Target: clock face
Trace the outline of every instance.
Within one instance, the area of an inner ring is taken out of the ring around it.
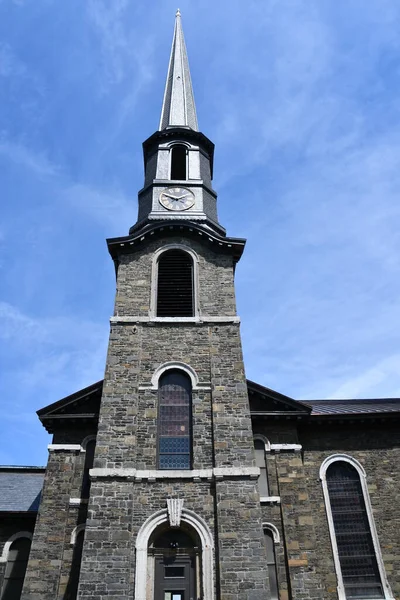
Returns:
[[[182,211],[186,210],[190,208],[194,205],[195,199],[194,193],[187,188],[179,187],[171,187],[163,190],[160,194],[159,200],[160,204],[169,210],[176,211]]]

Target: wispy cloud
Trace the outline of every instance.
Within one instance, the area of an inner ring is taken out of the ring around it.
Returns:
[[[18,432],[18,439],[24,438],[26,447],[30,449],[31,462],[44,463],[46,449],[45,434],[42,430],[35,413],[39,408],[92,383],[103,376],[107,344],[108,328],[75,316],[39,317],[24,313],[15,306],[2,302],[0,308],[2,350],[0,356],[3,374],[0,389],[3,400],[1,412],[1,437],[4,441]],[[17,456],[19,452],[10,438],[11,447]],[[38,446],[37,439],[42,439],[42,446]],[[19,459],[14,458],[6,461],[13,462]]]
[[[25,144],[19,143],[0,136],[0,156],[23,168],[31,171],[36,175],[40,177],[49,177],[60,174],[60,168],[53,164],[42,154],[30,150]]]
[[[229,234],[248,237],[247,249],[237,269],[236,284],[247,371],[249,377],[295,397],[398,395],[399,248],[400,136],[398,99],[400,88],[397,68],[399,48],[400,6],[396,0],[342,3],[294,0],[289,3],[256,0],[221,2],[183,0],[181,7],[201,129],[216,143],[215,186],[219,194],[219,215]],[[101,377],[115,281],[103,238],[126,233],[136,216],[136,193],[143,183],[140,144],[157,126],[176,6],[171,0],[161,3],[89,0],[83,12],[78,0],[64,3],[27,3],[22,7],[0,2],[0,66],[2,113],[0,117],[0,162],[3,184],[2,302],[0,306],[3,377],[1,392],[10,406],[7,428],[17,428],[16,415],[34,415],[36,409]],[[40,17],[41,35],[34,33]],[[77,5],[82,18],[76,19]]]

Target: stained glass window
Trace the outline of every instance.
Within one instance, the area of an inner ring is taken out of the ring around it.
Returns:
[[[326,478],[337,545],[344,587],[347,599],[381,599],[385,597],[383,589],[368,518],[363,491],[358,471],[348,461],[336,461],[329,466],[326,473]]]
[[[179,371],[169,371],[160,378],[159,393],[158,436],[158,464],[160,469],[191,469],[191,382],[188,376]]]

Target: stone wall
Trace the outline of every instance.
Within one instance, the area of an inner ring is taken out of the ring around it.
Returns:
[[[218,254],[199,243],[182,237],[167,237],[148,244],[141,250],[129,255],[121,255],[118,270],[117,290],[114,314],[120,317],[127,316],[149,317],[152,289],[152,264],[155,251],[171,244],[182,244],[197,253],[198,259],[198,295],[199,311],[202,316],[232,316],[236,314],[236,309],[233,270],[233,260],[231,256]]]
[[[281,535],[282,547],[277,549],[278,576],[281,600],[288,598],[316,598],[326,600],[338,600],[337,581],[324,499],[319,473],[323,461],[331,455],[344,453],[359,461],[366,473],[369,493],[387,579],[394,599],[400,597],[400,539],[398,535],[400,516],[397,499],[400,492],[400,480],[398,474],[398,466],[400,458],[400,432],[398,426],[387,423],[333,422],[326,426],[315,420],[296,427],[293,422],[278,421],[254,422],[254,431],[262,434],[273,444],[284,442],[302,445],[302,453],[287,452],[267,453],[267,467],[271,496],[279,495],[280,507],[272,505],[263,506],[263,520],[276,526]]]
[[[317,558],[316,567],[323,583],[324,597],[328,600],[337,600],[336,579],[325,506],[319,474],[321,463],[332,454],[345,453],[360,462],[366,473],[369,495],[386,573],[394,598],[400,598],[400,507],[397,501],[400,493],[400,480],[398,468],[400,461],[400,428],[379,422],[370,425],[366,423],[359,425],[333,424],[329,427],[318,426],[302,428],[300,438],[304,451],[304,468],[308,483],[309,502],[313,516],[313,524],[316,530]]]
[[[60,446],[58,450],[50,452],[44,481],[40,506],[36,523],[22,595],[22,600],[68,600],[73,598],[68,592],[72,566],[73,550],[71,543],[71,535],[75,527],[86,522],[87,502],[77,503],[81,497],[85,457],[85,453],[78,450],[67,450],[64,444],[75,444],[82,441],[93,430],[73,429],[68,433],[68,426],[64,431],[54,436],[53,442],[57,441]]]
[[[119,264],[115,315],[119,318],[112,323],[100,415],[89,511],[89,517],[84,546],[79,598],[131,598],[134,590],[135,535],[147,518],[166,507],[166,499],[172,496],[182,498],[186,507],[202,518],[213,533],[218,594],[231,599],[262,600],[269,594],[259,499],[257,488],[251,423],[238,322],[233,318],[236,314],[232,257],[214,252],[201,244],[181,238],[169,238],[151,244],[129,256],[122,256]],[[153,377],[160,365],[179,362],[187,364],[197,375],[192,395],[193,409],[193,472],[186,480],[185,472],[162,476],[157,470],[157,424],[158,396]],[[167,244],[185,244],[197,253],[198,279],[196,285],[201,322],[149,322],[152,292],[152,265],[155,251]],[[219,317],[227,320],[218,324],[208,321],[208,317]]]

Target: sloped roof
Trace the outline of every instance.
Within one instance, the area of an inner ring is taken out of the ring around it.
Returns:
[[[387,399],[351,399],[329,400],[310,400],[302,401],[302,403],[312,408],[312,416],[332,415],[371,415],[393,413],[400,413],[400,398],[389,398]]]
[[[352,418],[360,419],[379,415],[384,418],[395,417],[400,417],[400,398],[373,399],[323,400],[296,400],[252,381],[247,380],[250,403],[250,410],[253,417],[265,417],[302,419],[307,418]],[[51,433],[67,419],[76,424],[80,422],[97,421],[101,398],[103,382],[102,380],[90,386],[56,402],[38,411],[37,414],[47,430]]]
[[[254,416],[260,416],[264,417],[269,415],[300,418],[308,416],[311,412],[310,407],[287,396],[249,380],[247,380],[251,414]]]
[[[0,466],[0,512],[37,512],[39,505],[41,492],[43,485],[45,467],[32,467]]]
[[[102,380],[91,385],[49,405],[37,411],[39,418],[46,429],[50,433],[54,433],[55,429],[59,427],[64,427],[67,420],[76,425],[80,423],[85,424],[91,422],[97,422],[98,417],[103,384]]]

